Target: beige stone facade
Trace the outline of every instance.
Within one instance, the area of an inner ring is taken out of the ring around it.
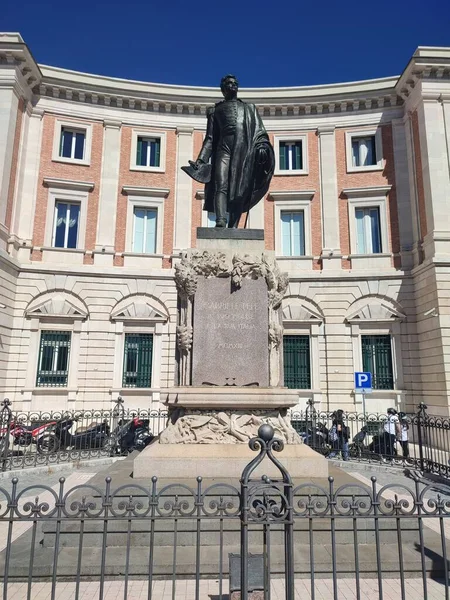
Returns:
[[[38,65],[19,34],[0,34],[0,396],[10,397],[16,408],[31,409],[109,407],[120,392],[133,407],[159,407],[160,390],[176,385],[176,293],[173,269],[182,249],[196,248],[196,229],[209,221],[202,209],[202,190],[178,168],[199,153],[204,133],[207,107],[220,99],[219,89],[163,85],[109,78]],[[264,228],[266,249],[274,251],[281,266],[290,274],[290,286],[283,307],[285,334],[309,337],[309,386],[298,389],[300,409],[312,397],[322,410],[338,407],[361,410],[361,396],[354,391],[354,372],[363,370],[362,336],[389,336],[392,386],[377,387],[367,399],[367,410],[381,411],[390,406],[410,410],[423,400],[435,414],[449,414],[450,361],[450,48],[418,48],[401,76],[361,82],[298,88],[242,89],[241,98],[256,103],[276,150],[277,167],[268,195],[250,212],[249,227]],[[144,385],[125,384],[125,344],[134,335],[152,337],[151,370]],[[51,358],[67,371],[63,383],[47,385],[39,375],[45,362],[42,332],[67,333],[71,350]],[[58,204],[76,207],[78,217],[61,220],[76,225],[76,244],[56,242],[56,229],[62,222],[55,212]],[[290,239],[280,221],[296,222],[292,215],[301,215],[301,250],[285,251]],[[136,249],[136,211],[140,211],[153,233],[145,233],[152,247]],[[72,148],[62,149],[63,136],[79,132],[83,141],[82,155]],[[138,159],[142,141],[157,141],[158,158]],[[301,165],[295,164],[293,151],[301,147]]]

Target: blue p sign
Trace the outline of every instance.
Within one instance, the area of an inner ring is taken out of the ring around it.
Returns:
[[[369,372],[355,372],[355,388],[358,389],[371,389],[372,387],[372,374]]]

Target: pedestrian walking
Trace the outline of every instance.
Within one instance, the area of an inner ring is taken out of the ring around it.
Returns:
[[[405,412],[399,412],[399,417],[401,429],[401,434],[400,443],[402,448],[403,458],[409,458],[409,446],[408,437],[409,423]]]
[[[348,461],[349,449],[348,451],[349,429],[344,422],[344,411],[340,409],[333,413],[332,418],[333,416],[332,426],[329,433],[329,440],[332,445],[332,450],[328,457],[329,458],[334,458],[340,452],[344,461]]]
[[[401,428],[400,423],[396,409],[390,407],[387,411],[387,418],[384,424],[384,432],[382,453],[388,457],[393,457],[396,453],[396,441],[401,439]]]

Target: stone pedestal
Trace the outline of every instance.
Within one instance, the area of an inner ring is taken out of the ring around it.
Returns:
[[[244,469],[250,461],[255,458],[256,453],[251,450],[246,443],[228,444],[164,444],[154,443],[141,452],[134,461],[133,472],[133,477],[149,479],[153,476],[170,480],[182,477],[194,479],[198,476],[208,479],[232,479],[239,480]],[[275,453],[278,460],[286,467],[292,478],[302,478],[311,479],[328,477],[328,461],[322,456],[304,444],[286,444],[283,450],[279,453]],[[255,472],[255,477],[266,475],[270,477],[279,477],[279,472],[270,461],[265,461]]]
[[[161,398],[169,408],[169,422],[157,441],[144,450],[134,461],[134,478],[155,476],[167,478],[192,477],[239,479],[244,468],[255,456],[247,445],[264,422],[272,425],[276,437],[284,442],[285,448],[277,457],[294,477],[326,477],[328,473],[327,461],[303,443],[289,421],[288,409],[298,403],[298,393],[283,387],[283,333],[280,307],[288,285],[287,274],[281,273],[273,255],[264,251],[263,230],[239,230],[198,228],[198,249],[186,251],[177,265],[175,277],[179,298],[177,333],[178,363],[178,385],[161,393]],[[275,467],[264,464],[260,474],[277,475]]]

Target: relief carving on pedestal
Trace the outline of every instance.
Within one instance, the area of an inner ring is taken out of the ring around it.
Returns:
[[[161,434],[159,442],[163,444],[181,443],[188,444],[209,443],[226,444],[248,443],[249,440],[257,435],[258,428],[264,423],[268,423],[274,428],[276,437],[281,439],[288,444],[301,444],[302,440],[292,426],[286,410],[256,410],[251,413],[238,411],[189,410],[179,409],[173,412],[168,425]]]

